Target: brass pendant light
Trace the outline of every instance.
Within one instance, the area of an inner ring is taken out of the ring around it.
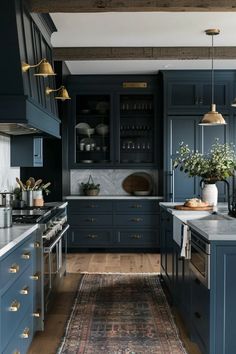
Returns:
[[[68,93],[68,92],[64,86],[62,86],[57,89],[52,89],[48,87],[47,86],[45,91],[48,96],[51,92],[58,92],[56,96],[55,95],[55,99],[61,100],[62,101],[69,100],[71,99]]]
[[[212,36],[212,46],[211,73],[212,96],[212,98],[211,111],[210,111],[204,115],[199,124],[199,125],[208,126],[220,125],[224,125],[227,123],[226,122],[221,114],[216,111],[216,105],[214,102],[214,69],[213,65],[214,59],[214,45],[213,38],[214,36],[219,34],[221,30],[217,29],[208,29],[204,32],[208,35]]]
[[[29,63],[22,62],[22,70],[23,72],[27,72],[30,68],[33,68],[38,67],[38,69],[37,73],[33,74],[36,76],[41,76],[45,77],[49,76],[56,75],[53,70],[51,64],[44,58],[37,64],[33,65],[27,64]]]

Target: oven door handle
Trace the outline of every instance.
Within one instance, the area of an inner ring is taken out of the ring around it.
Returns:
[[[59,234],[55,241],[48,247],[44,247],[44,253],[50,253],[55,246],[60,240],[67,230],[68,230],[70,226],[68,223]]]

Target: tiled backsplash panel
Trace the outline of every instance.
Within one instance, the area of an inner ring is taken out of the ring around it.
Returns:
[[[0,191],[9,190],[7,191],[12,191],[16,185],[16,181],[15,178],[20,175],[20,169],[17,167],[13,167],[15,168],[10,167],[10,137],[0,135]]]
[[[71,186],[71,194],[76,194],[76,195],[80,194],[80,186],[81,182],[86,183],[91,173],[95,184],[100,184],[100,195],[127,195],[127,193],[123,190],[122,185],[123,180],[129,175],[135,172],[144,172],[148,173],[153,177],[154,185],[154,195],[157,194],[158,186],[158,170],[136,170],[138,171],[130,170],[120,170],[116,169],[104,170],[86,170],[70,170]]]

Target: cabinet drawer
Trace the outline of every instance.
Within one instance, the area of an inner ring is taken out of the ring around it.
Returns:
[[[91,213],[108,212],[112,213],[112,201],[104,200],[89,199],[89,197],[88,196],[88,200],[79,200],[69,201],[68,206],[68,212],[69,216],[70,214]]]
[[[191,292],[192,290],[192,307],[191,312],[193,329],[198,341],[200,338],[200,346],[205,350],[203,351],[208,352],[209,344],[209,322],[210,304],[209,306],[210,297],[209,290],[198,281],[198,279],[193,278]]]
[[[0,263],[0,287],[2,288],[8,285],[8,286],[16,280],[32,262],[32,258],[34,250],[34,238],[32,237],[25,242],[12,252],[3,259]]]
[[[158,228],[159,220],[159,219],[156,214],[139,214],[141,215],[133,214],[122,214],[118,215],[114,215],[114,221],[115,225],[123,227],[136,227],[140,225],[141,226]]]
[[[69,224],[73,226],[73,225],[78,226],[87,226],[91,227],[102,226],[111,226],[112,224],[112,215],[94,214],[82,214],[80,215],[70,215],[70,217],[68,219]]]
[[[158,230],[143,230],[138,229],[130,231],[125,231],[121,230],[116,233],[116,239],[119,244],[119,246],[133,247],[138,246],[153,246],[158,247],[159,245],[159,235]]]
[[[77,247],[89,246],[90,247],[95,247],[103,245],[104,246],[110,246],[113,241],[113,234],[111,230],[99,230],[79,229],[71,229],[69,235],[68,246]]]
[[[136,200],[129,200],[123,201],[125,200],[117,201],[115,203],[115,211],[118,212],[122,213],[126,211],[132,213],[155,213],[153,212],[159,213],[160,209],[159,204],[159,202],[155,200],[142,200],[138,199]]]
[[[24,319],[23,319],[14,333],[11,330],[10,332],[12,336],[10,341],[6,348],[0,353],[7,354],[13,354],[18,352],[21,354],[25,354],[31,343],[33,338],[33,318],[30,309],[28,309],[27,313]]]
[[[33,289],[31,276],[33,269],[30,265],[14,284],[2,295],[1,300],[1,316],[0,320],[1,326],[1,336],[2,334],[1,342],[3,347],[6,345],[11,335],[16,329],[18,325],[24,317],[28,308],[30,308],[30,313],[32,314]],[[9,331],[9,326],[5,324],[10,324],[11,328],[11,331]]]

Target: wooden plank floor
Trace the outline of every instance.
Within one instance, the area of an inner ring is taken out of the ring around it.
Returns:
[[[160,269],[160,257],[156,254],[135,254],[127,253],[123,254],[105,253],[81,253],[79,254],[68,254],[67,269],[68,273],[55,301],[52,308],[47,315],[45,323],[45,331],[37,333],[27,354],[55,354],[62,338],[67,320],[72,308],[73,302],[82,272],[99,272],[144,273],[159,273]],[[187,336],[187,332],[178,314],[174,310],[174,316],[179,329],[180,336],[185,345],[188,354],[201,354],[196,345],[189,340]]]

